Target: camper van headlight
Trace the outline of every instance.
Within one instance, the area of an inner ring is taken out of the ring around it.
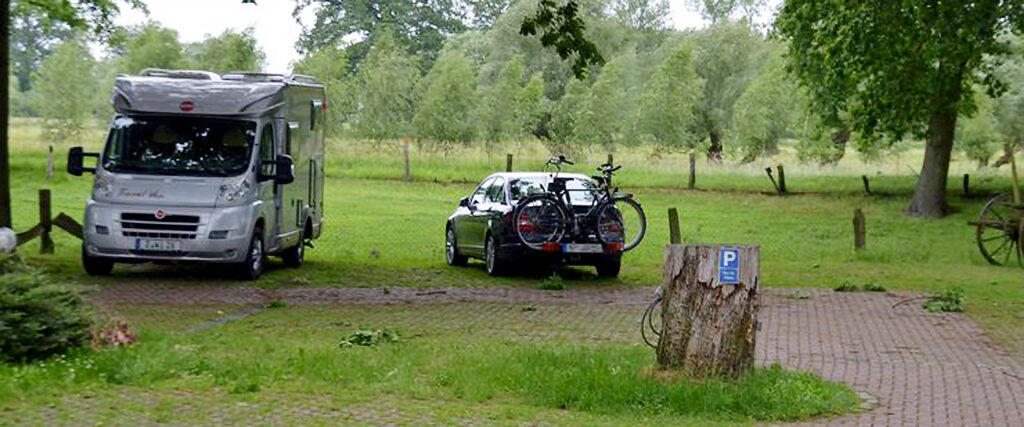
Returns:
[[[248,196],[249,192],[252,187],[248,179],[230,180],[223,183],[220,187],[219,196],[219,200],[230,202],[242,201]]]
[[[98,173],[94,178],[93,197],[96,199],[108,199],[112,197],[113,179]]]

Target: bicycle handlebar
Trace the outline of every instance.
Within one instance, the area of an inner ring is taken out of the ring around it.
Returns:
[[[574,165],[574,163],[570,161],[563,155],[560,155],[556,157],[552,157],[548,159],[547,164],[557,166],[563,164]]]

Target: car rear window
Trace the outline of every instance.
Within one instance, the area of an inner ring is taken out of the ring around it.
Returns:
[[[545,192],[548,185],[551,181],[551,178],[547,176],[539,176],[535,177],[531,177],[512,179],[509,186],[512,199],[517,201],[534,194]],[[593,202],[595,197],[594,193],[595,189],[593,183],[589,180],[576,178],[567,181],[566,185],[572,204],[588,204]]]

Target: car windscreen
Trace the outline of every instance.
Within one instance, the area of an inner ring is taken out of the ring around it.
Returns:
[[[535,177],[529,177],[512,179],[509,184],[510,192],[512,199],[517,201],[534,194],[545,192],[552,178],[548,176],[537,176]],[[596,189],[593,183],[589,180],[577,178],[567,180],[566,185],[570,198],[572,204],[592,204],[595,198],[594,193]]]
[[[113,172],[165,175],[208,176],[233,176],[243,173],[248,167],[254,143],[256,128],[255,122],[249,121],[202,118],[131,116],[121,116],[114,119],[104,155],[104,169]]]

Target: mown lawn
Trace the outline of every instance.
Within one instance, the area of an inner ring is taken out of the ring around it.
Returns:
[[[765,286],[806,287],[876,284],[892,290],[938,291],[955,286],[966,290],[968,314],[988,329],[995,339],[1019,355],[1024,355],[1024,268],[989,266],[975,247],[974,230],[965,223],[978,215],[985,198],[961,198],[956,190],[949,192],[954,214],[936,221],[908,217],[904,212],[913,176],[890,177],[893,195],[870,197],[844,190],[781,197],[736,189],[764,185],[767,180],[755,174],[731,176],[732,188],[694,191],[639,185],[666,178],[655,169],[648,169],[650,182],[625,176],[618,183],[641,201],[648,214],[650,230],[644,244],[626,256],[622,276],[617,280],[599,280],[589,268],[573,268],[561,272],[567,286],[654,286],[661,282],[662,245],[668,242],[667,208],[679,208],[684,242],[758,243],[762,245],[761,276]],[[458,200],[470,192],[473,184],[352,177],[343,165],[332,165],[333,175],[327,180],[325,235],[308,254],[309,263],[297,272],[275,265],[257,285],[267,287],[294,286],[540,286],[544,277],[532,276],[492,279],[485,274],[480,263],[472,262],[468,268],[446,268],[443,258],[443,225]],[[118,267],[113,278],[101,280],[86,277],[78,265],[78,241],[58,231],[56,256],[38,256],[35,242],[21,250],[33,263],[44,266],[55,277],[80,283],[109,285],[140,281],[196,285],[246,285],[222,274],[223,269],[207,266],[136,268]],[[57,158],[58,175],[50,183],[43,180],[45,152],[21,145],[12,153],[15,229],[25,230],[37,221],[36,191],[40,188],[53,188],[54,208],[79,219],[91,186],[91,177],[71,177],[61,172],[64,160]],[[855,208],[862,208],[867,218],[867,250],[853,250],[851,216]],[[388,171],[389,154],[367,155],[351,162]],[[817,185],[833,181],[860,183],[857,176],[823,175]],[[992,192],[1009,190],[993,176],[982,190]],[[462,171],[460,158],[451,153],[446,171]],[[791,178],[790,187],[798,192],[802,184],[799,176]],[[469,151],[467,164],[486,158]],[[636,153],[619,155],[627,160]]]

